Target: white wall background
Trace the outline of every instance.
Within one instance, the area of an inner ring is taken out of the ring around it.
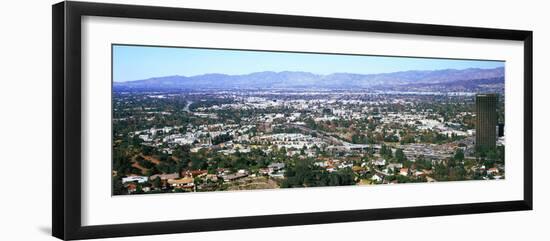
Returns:
[[[550,162],[546,149],[546,138],[550,133],[547,122],[550,118],[546,103],[550,102],[550,74],[546,70],[550,44],[550,26],[545,1],[518,1],[510,2],[495,0],[482,1],[468,0],[454,1],[422,0],[410,1],[404,0],[366,1],[272,0],[268,1],[240,0],[163,0],[163,5],[210,9],[320,16],[380,20],[534,30],[534,40],[534,211],[393,220],[244,230],[122,238],[115,240],[205,240],[235,239],[246,240],[323,240],[346,239],[373,240],[381,239],[388,240],[405,238],[409,240],[446,240],[543,239],[548,236],[546,230],[550,216],[550,193],[548,173]],[[0,67],[0,164],[2,172],[0,190],[0,240],[55,240],[50,235],[51,227],[51,6],[56,1],[33,0],[4,2],[0,10]],[[111,0],[110,2],[148,4],[147,0]]]

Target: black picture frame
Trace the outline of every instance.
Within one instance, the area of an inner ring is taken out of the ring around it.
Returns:
[[[52,6],[53,41],[52,48],[53,64],[52,77],[53,81],[52,160],[53,187],[52,200],[52,235],[61,239],[80,239],[159,234],[268,227],[404,218],[527,210],[532,210],[533,199],[532,178],[532,90],[533,56],[532,31],[452,26],[329,18],[223,11],[128,5],[68,1],[58,3]],[[81,126],[81,20],[82,16],[94,16],[220,23],[336,30],[363,31],[369,32],[459,37],[522,41],[524,45],[524,188],[523,199],[509,201],[393,208],[307,213],[190,220],[90,226],[82,226],[81,221]]]

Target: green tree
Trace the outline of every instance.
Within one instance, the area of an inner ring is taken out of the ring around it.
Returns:
[[[464,159],[464,153],[462,149],[460,148],[458,148],[455,153],[454,158],[455,160],[459,161],[463,161]]]
[[[153,178],[152,185],[152,186],[156,188],[160,188],[162,184],[161,183],[161,178],[157,176],[154,180]]]
[[[399,162],[403,162],[407,160],[407,158],[402,149],[397,149],[395,153],[395,159]]]
[[[380,155],[386,158],[392,158],[393,154],[392,156],[392,151],[390,147],[389,147],[384,144],[382,144],[380,151]]]

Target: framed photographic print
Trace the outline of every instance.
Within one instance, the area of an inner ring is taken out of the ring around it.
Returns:
[[[532,31],[527,31],[222,11],[78,2],[67,1],[53,5],[53,235],[62,239],[79,239],[282,226],[524,210],[532,210]]]

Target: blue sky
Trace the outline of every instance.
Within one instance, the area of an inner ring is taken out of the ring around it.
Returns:
[[[207,49],[114,45],[113,50],[113,81],[117,82],[137,80],[165,76],[176,75],[191,76],[209,73],[238,74],[245,74],[263,71],[303,71],[318,74],[327,74],[343,72],[364,74],[385,73],[412,70],[426,70],[505,67],[503,61],[488,61],[418,58],[344,55],[326,54],[286,53],[278,52]]]

